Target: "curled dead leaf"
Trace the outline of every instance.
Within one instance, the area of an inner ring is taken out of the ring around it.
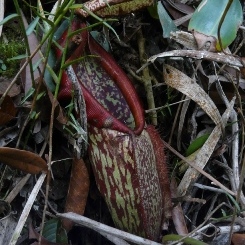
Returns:
[[[87,202],[87,197],[88,195],[90,182],[87,168],[83,160],[81,159],[74,159],[73,161],[69,189],[66,202],[65,208],[65,212],[73,212],[82,215],[84,214],[85,207]],[[74,223],[70,220],[66,219],[63,219],[62,222],[63,228],[68,232],[72,227]]]
[[[1,162],[9,166],[31,174],[37,174],[41,172],[42,171],[46,172],[48,169],[46,162],[39,156],[36,154],[29,151],[21,150],[13,148],[5,147],[0,147],[0,162]]]
[[[200,106],[215,123],[218,127],[220,127],[224,132],[224,125],[220,114],[216,106],[207,93],[192,79],[177,69],[169,65],[165,65],[163,69],[163,72],[164,80],[166,84],[178,90],[182,93],[186,95]]]
[[[49,122],[50,120],[51,107],[52,107],[53,100],[55,100],[54,102],[55,112],[54,110],[55,122],[54,120],[55,127],[61,130],[63,130],[63,126],[67,124],[67,118],[65,115],[64,111],[59,103],[57,99],[55,99],[53,94],[52,94],[44,83],[41,86],[40,91],[43,95],[42,99],[36,101],[36,110],[39,111],[40,111],[40,118],[42,121]],[[45,106],[42,105],[46,104],[45,105]]]
[[[195,38],[198,48],[198,50],[204,50],[202,49],[212,52],[216,52],[216,41],[215,37],[211,36],[208,36],[202,33],[200,33],[196,31],[194,31],[193,34]]]
[[[195,157],[192,161],[194,165],[202,169],[205,167],[212,154],[213,153],[215,148],[222,133],[220,127],[216,126],[206,141],[195,156]],[[198,171],[191,167],[189,167],[187,171],[185,173],[177,189],[179,196],[183,196],[186,194],[196,181],[200,173]],[[234,99],[230,102],[229,106],[224,113],[222,117],[222,121],[226,124],[234,105]]]

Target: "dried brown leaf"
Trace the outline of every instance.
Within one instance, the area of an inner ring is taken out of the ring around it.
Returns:
[[[219,104],[224,104],[224,102],[219,93],[217,90],[216,83],[217,79],[218,79],[221,85],[225,95],[229,101],[233,98],[232,97],[236,94],[236,89],[237,89],[242,100],[244,100],[245,98],[245,90],[244,92],[245,86],[244,79],[239,79],[239,83],[237,84],[236,81],[235,73],[239,72],[237,68],[226,66],[226,71],[232,79],[234,83],[238,85],[235,89],[233,82],[226,77],[221,75],[207,75],[209,76],[204,75],[200,75],[200,78],[203,85],[204,91],[208,91],[209,95],[216,105],[219,106]]]
[[[177,31],[175,32],[171,32],[170,35],[170,39],[174,40],[179,43],[181,44],[188,49],[197,49],[197,44],[195,39],[192,33],[187,32],[183,31]]]
[[[1,106],[0,111],[0,125],[4,125],[10,121],[14,118],[15,118],[17,110],[12,100],[9,96],[6,96]]]
[[[41,157],[34,153],[28,151],[16,149],[14,148],[4,147],[0,147],[0,161],[5,164],[12,167],[31,174],[37,174],[41,172],[42,171],[47,171],[47,165],[46,163]]]
[[[203,50],[203,49],[211,52],[215,52],[217,51],[216,46],[216,42],[217,42],[216,38],[212,36],[208,36],[202,33],[200,33],[196,31],[194,31],[193,34],[197,43],[198,49],[199,50]]]
[[[230,55],[227,55],[223,53],[215,53],[203,50],[188,50],[183,49],[179,50],[173,50],[157,54],[150,57],[147,61],[149,63],[153,63],[156,59],[160,58],[171,57],[187,57],[192,58],[196,60],[204,60],[215,61],[224,64],[230,65],[232,66],[243,67],[243,62],[245,61],[245,57],[238,58],[234,56]],[[137,72],[141,71],[147,64],[146,64],[140,68]]]
[[[232,239],[232,244],[235,245],[244,245],[245,243],[245,234],[241,234],[235,233],[232,235],[232,237],[231,241]]]
[[[41,100],[37,100],[36,104],[37,108],[37,111],[40,111],[40,118],[42,121],[49,122],[51,113],[52,101],[55,100],[54,105],[55,109],[54,114],[55,122],[54,120],[55,127],[61,130],[63,130],[63,126],[67,124],[67,118],[65,115],[64,111],[59,103],[57,99],[55,99],[53,94],[49,91],[45,84],[43,83],[40,89],[40,93],[42,93],[44,94]]]
[[[215,123],[215,124],[223,130],[224,128],[223,122],[220,114],[215,104],[204,90],[192,79],[177,69],[169,65],[165,65],[163,70],[164,80],[166,84],[178,90],[189,97],[191,99],[197,103],[210,117]]]
[[[195,159],[192,161],[195,166],[197,166],[202,169],[205,167],[213,152],[222,133],[220,128],[217,125],[199,151],[198,154],[195,155]],[[191,167],[189,167],[187,171],[185,173],[177,189],[178,191],[178,195],[181,196],[185,195],[195,182],[197,179],[200,173],[198,171]],[[234,100],[232,100],[229,105],[229,106],[224,113],[222,117],[224,123],[226,124],[234,105]]]
[[[0,77],[0,93],[1,95],[4,94],[4,93],[9,86],[11,82],[10,80],[2,77],[1,79]],[[20,87],[18,85],[14,84],[11,88],[8,94],[11,97],[13,97],[19,94],[20,94]]]
[[[0,244],[9,244],[11,238],[13,234],[14,230],[16,226],[16,220],[15,220],[12,212],[11,211],[11,207],[9,203],[4,200],[0,200]]]
[[[25,95],[28,91],[32,86],[32,79],[31,74],[30,65],[27,65],[23,72],[21,74],[22,83],[24,84],[25,91]],[[34,32],[33,32],[29,35],[28,36],[28,42],[31,54],[35,51],[39,44],[39,42]],[[44,70],[43,69],[43,64],[44,63],[40,62],[39,67],[39,69],[36,69],[33,73],[34,80],[37,81],[37,80],[40,76],[40,71]],[[32,59],[32,63],[34,67],[41,59],[41,57],[38,51]],[[23,13],[22,12],[22,16],[21,16],[24,23],[26,29],[28,26],[28,24],[26,19]]]
[[[90,183],[88,171],[86,166],[83,160],[81,159],[74,159],[73,161],[69,189],[66,202],[65,208],[65,212],[73,212],[82,215],[84,214],[85,207],[86,205],[89,188]],[[69,231],[72,227],[74,223],[70,220],[66,219],[63,219],[62,222],[63,228],[67,231]]]

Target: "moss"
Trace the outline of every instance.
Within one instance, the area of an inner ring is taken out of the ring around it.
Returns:
[[[14,41],[10,41],[7,43],[0,42],[0,74],[1,76],[10,77],[14,76],[18,71],[20,67],[20,60],[8,60],[14,57],[25,53],[25,45],[23,41],[21,42],[18,40],[12,40]]]
[[[13,18],[15,19],[12,19],[3,26],[3,31],[2,35],[0,39],[0,76],[8,77],[12,77],[16,75],[16,74],[20,68],[20,60],[8,60],[10,59],[17,56],[24,54],[26,49],[23,37],[19,23],[18,18]]]

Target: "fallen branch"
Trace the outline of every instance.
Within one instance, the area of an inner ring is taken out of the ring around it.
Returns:
[[[56,215],[59,217],[69,219],[78,224],[92,229],[100,233],[101,232],[105,234],[108,234],[127,241],[129,242],[133,242],[134,244],[145,245],[162,245],[160,244],[155,242],[126,232],[111,227],[95,221],[86,217],[70,212],[68,213],[60,213]]]
[[[232,66],[243,67],[243,62],[241,57],[241,59],[235,56],[222,53],[218,53],[210,52],[202,50],[203,51],[195,50],[174,50],[172,51],[164,52],[153,56],[148,59],[146,64],[141,67],[137,72],[138,73],[151,63],[152,63],[158,58],[177,57],[181,57],[192,58],[197,60],[206,59],[204,60],[215,61],[224,64]]]

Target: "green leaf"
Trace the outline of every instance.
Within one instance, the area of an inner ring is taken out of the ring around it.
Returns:
[[[54,35],[54,40],[57,41],[59,40],[64,32],[68,27],[69,25],[69,21],[67,20],[63,21],[62,23],[58,28]]]
[[[23,55],[20,55],[10,58],[7,59],[8,63],[10,61],[23,59],[28,57],[27,56],[26,54],[21,54]]]
[[[58,226],[57,235],[57,243],[62,244],[68,244],[68,240],[67,233],[61,225]],[[60,225],[60,222],[59,223]]]
[[[195,245],[208,245],[208,244],[201,241],[197,240],[193,238],[188,238],[190,237],[183,239],[184,244]],[[177,241],[183,238],[183,236],[174,234],[171,234],[164,236],[162,240],[163,240],[163,243],[169,241]]]
[[[210,37],[214,37],[216,40],[215,46],[217,51],[221,51],[221,46],[218,40],[218,30],[219,24],[222,18],[223,13],[224,13],[229,0],[203,0],[198,7],[194,13],[189,23],[188,29],[191,31],[195,31]],[[227,12],[221,27],[220,31],[220,35],[223,49],[232,43],[232,41],[236,38],[236,34],[238,29],[242,22],[243,18],[243,14],[242,7],[239,0],[233,0],[231,5]]]
[[[56,243],[61,243],[59,242],[67,243],[67,237],[64,231],[61,227],[61,224],[60,219],[54,218],[55,219],[48,220],[45,224],[43,231],[43,235],[48,241]]]
[[[173,21],[170,17],[165,9],[162,4],[161,1],[159,1],[157,6],[157,10],[160,21],[163,31],[163,37],[165,38],[169,38],[170,36],[170,32],[173,31],[173,32],[177,31],[177,28]]]
[[[78,58],[71,61],[66,62],[61,68],[63,70],[67,68],[69,66],[74,64],[78,64],[80,62],[84,60],[87,60],[90,56],[91,58],[95,58],[97,57],[98,59],[98,56],[92,55],[85,55],[87,56],[83,56]]]
[[[35,90],[35,89],[31,87],[28,91],[25,96],[22,100],[20,104],[22,104],[20,105],[25,104],[23,103],[29,99],[27,98],[29,98],[34,94]]]
[[[147,8],[148,12],[150,13],[151,17],[155,19],[159,19],[158,13],[157,9],[158,9],[156,4],[154,4],[148,7]]]
[[[45,83],[49,89],[49,90],[53,92],[55,90],[55,86],[54,82],[57,83],[58,83],[58,78],[53,69],[51,69],[55,66],[56,60],[56,58],[54,52],[51,50],[49,54],[48,61],[48,63],[46,67],[44,75],[44,79]]]
[[[36,27],[36,26],[38,23],[40,18],[38,17],[36,17],[30,24],[26,30],[26,35],[28,36],[33,32]]]
[[[186,156],[188,156],[195,152],[196,151],[201,148],[206,141],[210,135],[211,134],[205,134],[195,139],[189,146],[186,152]]]
[[[0,23],[0,25],[2,25],[6,23],[10,20],[19,16],[19,15],[15,13],[15,14],[8,15],[8,16],[3,19]]]
[[[108,52],[110,52],[110,45],[108,41],[102,32],[95,31],[91,31],[90,33],[95,40]]]
[[[75,9],[82,9],[83,5],[84,4],[74,4],[72,5],[71,5],[69,9],[72,9],[70,10]]]
[[[48,241],[52,242],[56,242],[56,235],[58,227],[58,219],[50,219],[52,220],[48,220],[45,224],[43,231],[43,235]]]
[[[7,68],[5,64],[3,62],[0,67],[0,68],[2,71],[6,71]]]
[[[46,96],[46,92],[44,91],[40,93],[37,95],[37,100],[38,100],[44,96],[45,94]]]

